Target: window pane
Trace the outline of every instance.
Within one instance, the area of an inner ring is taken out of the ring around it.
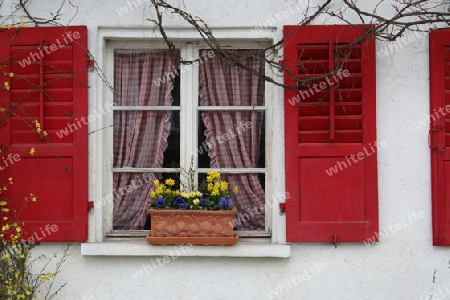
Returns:
[[[179,79],[178,82],[178,87],[176,87],[177,80],[175,80],[179,73],[171,58],[169,50],[120,50],[116,49],[114,52],[114,103],[118,106],[163,106],[178,105],[172,103],[172,97],[179,100]],[[174,90],[172,94],[168,92]]]
[[[200,72],[199,77],[200,87],[200,106],[260,106],[264,105],[264,99],[265,81],[244,68],[235,65],[222,58],[216,56],[211,58],[207,54],[208,50],[201,50],[199,54],[201,59],[199,65]],[[264,60],[264,54],[261,50],[255,49],[240,49],[230,51],[230,54],[243,65],[247,68],[260,74],[264,74],[265,65]]]
[[[156,179],[164,182],[164,180],[170,178],[175,179],[179,177],[179,174],[173,173],[134,173],[116,172],[113,177],[113,194],[105,198],[109,202],[112,198],[114,205],[113,222],[113,229],[118,230],[135,230],[150,229],[147,210],[149,207],[149,202],[151,201],[150,192],[154,187],[152,181]],[[133,219],[129,217],[133,215]]]
[[[116,168],[124,167],[147,168],[171,167],[179,165],[180,159],[180,140],[179,111],[114,111],[114,161],[113,166]]]
[[[264,230],[265,218],[265,194],[264,190],[265,184],[265,178],[264,174],[229,174],[221,173],[221,179],[227,181],[229,184],[230,195],[234,206],[237,207],[238,212],[234,221],[234,227],[238,230]],[[202,173],[198,175],[200,184],[206,180],[206,173]],[[235,186],[238,188],[238,192],[233,194],[232,190]]]
[[[113,198],[114,207],[113,212],[113,229],[120,230],[135,230],[144,229],[147,217],[147,210],[149,198],[149,193],[152,186],[152,181],[157,178],[157,174],[151,173],[114,173],[113,180],[113,197],[107,197],[109,198]]]
[[[260,111],[218,111],[216,112],[201,112],[198,136],[199,137],[197,150],[198,156],[198,166],[201,168],[208,168],[212,167],[217,168],[265,168],[265,131],[264,112]]]

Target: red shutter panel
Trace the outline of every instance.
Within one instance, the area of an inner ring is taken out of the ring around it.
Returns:
[[[446,29],[434,30],[430,32],[430,133],[429,140],[431,151],[432,190],[433,232],[433,244],[437,246],[450,246],[450,113],[450,30]]]
[[[37,198],[37,202],[29,202],[20,215],[20,220],[25,222],[25,237],[34,236],[36,241],[46,242],[87,241],[87,205],[88,201],[87,180],[87,100],[87,28],[83,26],[63,27],[14,28],[0,32],[1,47],[0,82],[9,82],[11,87],[9,91],[4,89],[0,91],[1,106],[6,107],[5,112],[0,112],[0,145],[6,150],[1,153],[3,158],[20,157],[17,161],[0,171],[0,179],[13,178],[14,184],[8,191],[7,197],[16,200],[17,210],[23,206],[23,197],[33,193]],[[40,126],[41,134],[37,132],[36,119]],[[34,156],[29,152],[31,148],[35,149]],[[9,72],[15,73],[13,77],[8,76]],[[43,130],[49,135],[44,137]],[[59,130],[66,130],[65,134]]]
[[[297,85],[297,89],[285,89],[286,188],[291,197],[286,202],[287,242],[360,242],[372,237],[376,242],[378,230],[376,122],[375,83],[375,43],[373,38],[366,39],[362,43],[350,46],[364,31],[353,26],[335,26],[284,26],[285,54],[285,66],[289,68],[285,73],[285,84],[293,86]],[[292,80],[291,76],[301,79],[324,76],[324,78],[304,87]],[[331,76],[325,77],[329,72],[336,72]]]

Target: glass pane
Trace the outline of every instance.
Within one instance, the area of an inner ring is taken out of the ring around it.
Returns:
[[[199,137],[197,150],[198,158],[198,167],[204,168],[265,168],[265,131],[264,112],[260,111],[218,111],[214,112],[201,112],[200,116],[198,137]]]
[[[179,177],[179,174],[173,173],[134,173],[116,172],[113,177],[113,194],[105,197],[103,205],[108,201],[113,201],[114,205],[113,222],[113,229],[118,230],[137,230],[150,229],[149,217],[146,211],[151,200],[150,193],[154,188],[153,181],[156,179],[162,182],[169,178],[175,179]],[[179,188],[176,184],[174,188]],[[175,182],[178,184],[178,180]]]
[[[253,173],[245,174],[229,174],[221,173],[221,179],[229,182],[229,191],[233,204],[238,210],[237,214],[234,220],[234,228],[237,230],[264,230],[265,228],[265,178],[264,174],[257,174]],[[206,180],[206,173],[202,173],[197,176],[200,184]],[[237,187],[237,193],[233,192],[234,187]]]
[[[167,140],[167,147],[164,153],[164,159],[162,167],[171,168],[180,166],[180,111],[174,111],[171,113],[170,124],[170,133]]]
[[[118,106],[162,106],[179,105],[179,96],[180,92],[179,85],[179,73],[178,66],[174,66],[170,51],[166,50],[156,50],[116,49],[114,52],[114,103]],[[168,97],[167,91],[172,91],[171,96],[173,97]]]
[[[180,165],[180,125],[179,121],[180,115],[178,111],[114,111],[114,159],[113,166],[116,168],[124,167],[147,168],[171,167]]]
[[[180,106],[180,69],[177,69],[175,78],[174,79],[174,84],[173,88],[171,92],[172,100],[173,98],[172,106]]]
[[[265,81],[261,78],[249,71],[243,68],[231,63],[225,59],[216,56],[210,57],[207,50],[200,50],[199,75],[199,89],[200,93],[199,102],[199,106],[264,106],[264,101]],[[230,50],[230,54],[234,59],[247,68],[252,70],[260,74],[264,74],[265,70],[264,54],[260,49],[240,49],[238,50]]]

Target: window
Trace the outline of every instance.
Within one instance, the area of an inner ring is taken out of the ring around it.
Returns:
[[[5,180],[11,176],[15,184],[6,192],[6,197],[16,200],[21,221],[25,222],[24,238],[29,241],[50,242],[85,242],[88,234],[87,218],[88,212],[87,150],[87,127],[86,123],[87,109],[87,28],[83,26],[62,27],[14,28],[0,31],[0,38],[3,45],[0,50],[1,55],[0,72],[1,82],[9,82],[10,89],[0,89],[0,148],[3,157],[15,159],[2,160],[3,164],[0,170],[0,179]],[[36,202],[30,201],[24,209],[20,200],[32,193],[38,198]],[[4,162],[9,162],[6,168]]]
[[[377,179],[377,147],[380,146],[376,139],[375,84],[375,44],[373,38],[369,38],[360,43],[354,42],[365,32],[361,29],[353,26],[335,26],[284,26],[285,54],[285,64],[288,68],[285,74],[285,83],[298,89],[285,89],[286,186],[286,190],[291,195],[286,204],[286,240],[292,242],[360,242],[373,237],[378,230]],[[317,81],[307,81],[311,78],[322,78]],[[293,78],[298,78],[302,82],[297,82]]]
[[[448,77],[450,73],[450,31],[447,29],[438,29],[430,31],[430,120],[429,143],[431,151],[432,192],[433,218],[433,245],[440,246],[450,246],[450,175],[450,85],[450,81]]]
[[[239,192],[233,200],[239,209],[235,225],[238,230],[263,231],[267,230],[265,210],[265,186],[268,169],[266,157],[266,133],[267,111],[264,80],[243,69],[230,64],[200,44],[180,43],[177,50],[183,58],[197,61],[190,65],[176,64],[165,46],[144,49],[138,44],[115,42],[110,45],[114,63],[114,98],[112,159],[113,163],[111,188],[114,195],[111,229],[116,230],[135,230],[148,229],[147,209],[153,179],[179,178],[186,180],[183,170],[195,170],[194,183],[199,184],[209,170],[219,170],[231,186],[238,186]],[[257,43],[237,44],[230,43],[236,49],[232,51],[247,67],[264,73],[265,66],[260,57],[264,54]]]

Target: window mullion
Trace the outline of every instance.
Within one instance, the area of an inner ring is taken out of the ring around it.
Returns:
[[[180,68],[185,70],[179,71],[182,75],[180,79],[180,104],[181,108],[180,115],[180,164],[181,168],[187,171],[189,169],[194,146],[194,139],[196,134],[195,130],[196,126],[196,122],[194,117],[196,110],[194,106],[196,101],[195,102],[194,94],[197,88],[194,84],[195,78],[194,80],[192,65],[181,65]],[[181,48],[181,56],[186,60],[192,60],[194,56],[194,52],[192,43],[188,43]]]
[[[198,150],[197,152],[198,144],[198,139],[199,125],[200,127],[199,120],[199,113],[198,109],[199,103],[199,64],[192,64],[192,85],[193,89],[192,94],[192,110],[191,114],[192,120],[192,144],[190,145],[189,158],[189,163],[191,158],[193,160],[193,166],[197,171],[198,165]],[[191,43],[192,49],[192,60],[199,58],[199,48],[194,46]],[[195,184],[198,184],[198,175],[195,178]]]

